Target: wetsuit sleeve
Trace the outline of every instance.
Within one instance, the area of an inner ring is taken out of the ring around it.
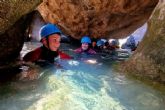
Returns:
[[[76,53],[81,53],[82,51],[81,47],[76,49],[73,51]]]
[[[92,49],[90,49],[89,52],[91,54],[96,54],[96,52]]]
[[[40,59],[41,53],[41,48],[38,48],[26,54],[23,58],[24,61],[29,62],[34,62]]]
[[[65,59],[65,60],[69,59],[73,59],[73,57],[71,57],[71,56],[60,51],[59,52],[60,59]]]

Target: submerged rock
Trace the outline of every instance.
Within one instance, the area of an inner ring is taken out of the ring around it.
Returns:
[[[127,72],[140,76],[145,77],[158,81],[165,83],[165,66],[164,68],[165,62],[165,22],[165,0],[160,0],[160,1],[155,10],[151,18],[148,23],[148,30],[143,40],[140,44],[137,50],[129,61],[124,64],[124,68]]]
[[[66,33],[77,39],[79,39],[84,35],[89,35],[94,38],[118,38],[125,37],[146,22],[150,16],[158,1],[159,0],[59,0],[61,1],[55,0],[44,0],[44,2],[40,5],[38,9],[43,17],[47,22],[51,22],[59,25],[62,30]]]

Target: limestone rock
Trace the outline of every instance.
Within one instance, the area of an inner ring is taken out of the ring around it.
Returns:
[[[140,76],[145,77],[158,81],[165,83],[165,66],[164,68],[165,62],[165,22],[165,0],[160,0],[151,18],[148,23],[148,31],[146,35],[137,50],[129,61],[125,63],[124,67],[127,72]]]
[[[159,0],[44,0],[44,1],[38,8],[38,9],[43,17],[47,22],[51,22],[56,24],[59,25],[62,30],[73,37],[79,39],[84,35],[89,35],[94,38],[118,38],[125,37],[147,21],[156,5],[158,1]]]
[[[33,8],[36,8],[37,4],[38,6],[40,2],[41,3],[42,0],[27,0],[29,1],[25,0],[1,0],[0,3],[0,26],[1,24],[0,29],[0,34],[4,33],[7,29],[8,29],[19,19],[20,19],[21,16],[26,14],[31,11],[35,9]]]
[[[31,19],[31,17],[30,15],[25,15],[29,12],[30,12],[35,9],[35,7],[42,1],[40,0],[2,0],[0,2],[0,65],[11,61],[17,58],[22,48],[24,41],[24,35],[26,28],[29,23]]]

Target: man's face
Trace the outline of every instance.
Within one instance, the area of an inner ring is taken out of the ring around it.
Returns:
[[[89,46],[88,43],[82,43],[82,45],[81,46],[83,50],[87,50]]]
[[[49,36],[48,39],[49,43],[48,41],[49,45],[49,49],[52,51],[57,51],[60,46],[60,42],[61,38],[59,34],[53,34]]]

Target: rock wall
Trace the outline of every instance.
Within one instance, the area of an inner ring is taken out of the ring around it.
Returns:
[[[29,23],[27,28],[26,31],[25,36],[26,34],[26,40],[24,41],[40,41],[40,38],[41,40],[39,33],[40,29],[44,24],[45,26],[45,22],[42,17],[40,13],[36,10],[28,14],[32,16],[31,18],[31,22]]]
[[[153,80],[158,81],[165,83],[165,43],[165,0],[160,0],[153,14],[148,23],[148,31],[146,35],[140,45],[137,50],[132,57],[128,62],[124,63],[124,70],[135,75],[140,76],[144,78],[148,78]]]
[[[4,63],[9,64],[6,62],[11,61],[17,58],[24,42],[24,35],[26,28],[29,23],[31,19],[32,18],[28,15],[25,15],[26,14],[29,12],[30,12],[42,1],[40,0],[2,0],[0,2],[0,65],[4,65]],[[24,14],[25,16],[23,16]]]
[[[20,19],[21,16],[26,14],[31,11],[35,9],[33,8],[36,8],[37,5],[43,1],[41,0],[1,0],[0,3],[0,26],[1,24],[0,29],[0,34],[4,33],[7,29],[11,27],[18,19]]]
[[[62,30],[73,37],[79,39],[84,35],[90,35],[91,37],[98,38],[119,38],[124,37],[131,33],[136,29],[146,22],[150,16],[158,1],[159,0],[44,0],[44,1],[38,8],[41,14],[47,22],[51,22],[59,25]]]

